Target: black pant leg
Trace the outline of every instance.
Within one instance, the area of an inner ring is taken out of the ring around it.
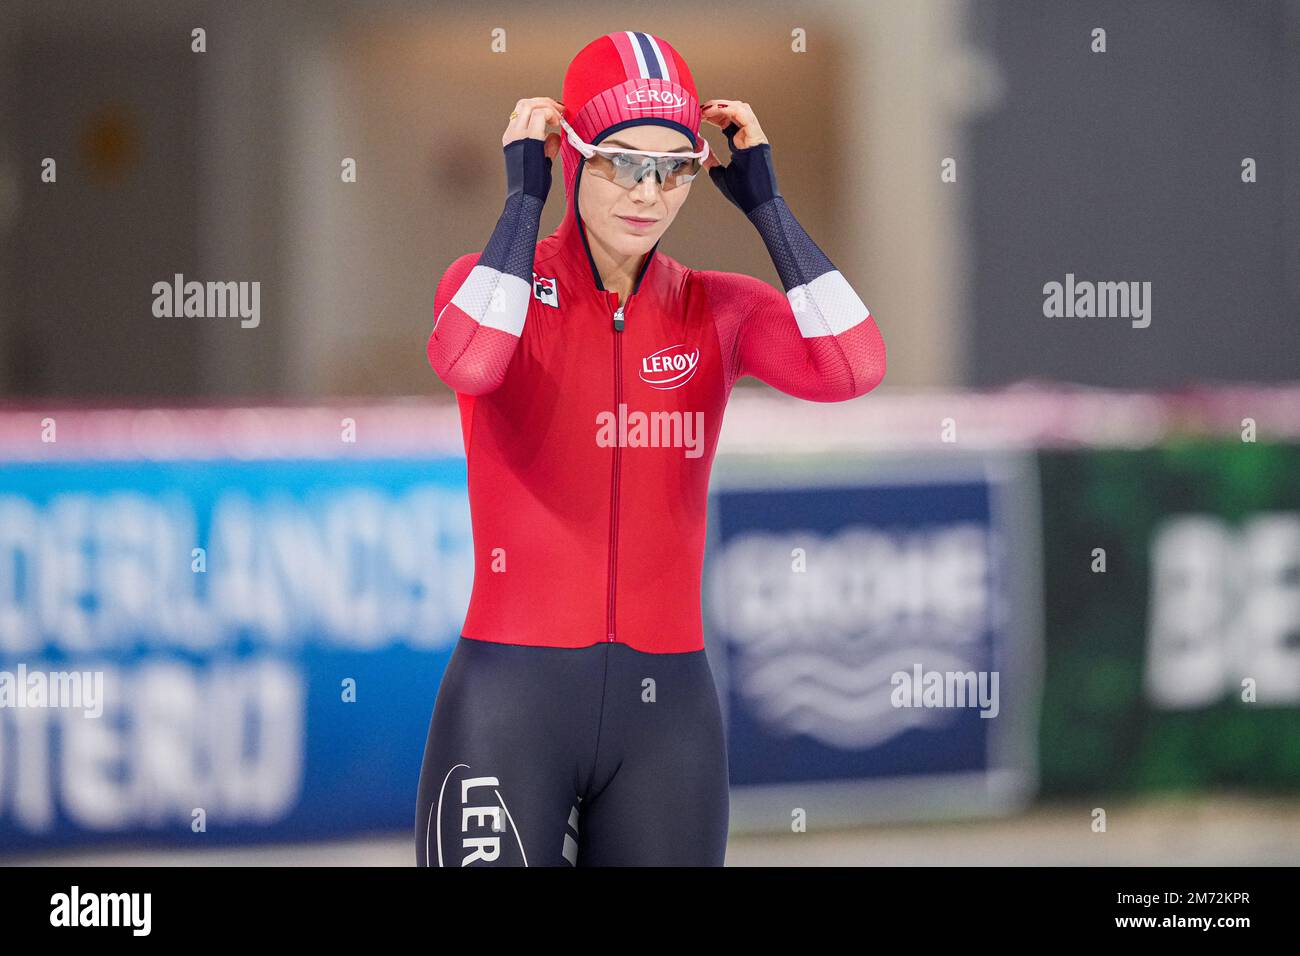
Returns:
[[[597,654],[584,654],[584,649],[539,648],[459,639],[439,689],[427,739],[419,786],[416,826],[417,861],[420,866],[503,865],[574,865],[575,852],[570,826],[573,809],[590,776],[590,755],[595,742],[603,665]]]

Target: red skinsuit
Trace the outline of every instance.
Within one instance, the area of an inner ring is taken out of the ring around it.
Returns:
[[[525,286],[527,235],[505,221],[529,216],[509,206],[485,252],[461,256],[448,268],[437,287],[429,359],[442,380],[457,393],[465,442],[475,555],[475,584],[462,635],[476,640],[573,648],[614,641],[654,654],[702,649],[701,586],[709,473],[727,400],[736,379],[749,374],[796,398],[822,402],[842,401],[867,393],[883,379],[886,357],[882,337],[866,307],[797,223],[779,195],[751,213],[789,294],[751,276],[689,268],[653,249],[624,310],[622,332],[613,327],[619,296],[601,286],[577,219],[576,185],[559,230],[534,244],[533,281]],[[631,423],[636,413],[673,412],[680,439],[695,438],[693,447],[648,447],[644,431],[638,447],[619,444],[617,418],[624,404]]]

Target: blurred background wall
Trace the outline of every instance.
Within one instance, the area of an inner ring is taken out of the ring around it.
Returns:
[[[1049,4],[1026,2],[974,3],[972,43],[996,61],[1006,92],[997,109],[978,118],[969,129],[972,282],[964,382],[992,386],[1024,376],[1124,387],[1180,387],[1192,381],[1277,380],[1293,377],[1300,284],[1300,131],[1295,121],[1300,95],[1300,5],[1290,0],[1241,4],[1207,0],[1160,0],[1140,3]],[[1042,284],[1068,274],[1084,279],[1142,280],[1153,283],[1153,322],[1139,332],[1121,321],[1046,321],[1041,315]],[[1061,38],[1084,36],[1097,26],[1107,29],[1107,53]],[[1242,162],[1253,158],[1259,178],[1243,183]]]
[[[558,93],[565,64],[591,37],[635,23],[671,38],[692,64],[702,95],[742,97],[754,104],[774,144],[783,189],[816,238],[864,292],[874,312],[893,321],[891,383],[960,381],[963,352],[955,332],[969,303],[963,190],[938,185],[938,158],[962,152],[962,119],[997,100],[998,69],[970,43],[969,11],[964,3],[753,5],[718,29],[718,8],[691,4],[577,4],[543,12],[526,4],[298,3],[124,3],[20,2],[6,3],[3,39],[4,300],[0,336],[0,387],[7,396],[140,396],[384,394],[439,392],[422,355],[437,277],[454,256],[482,247],[503,202],[499,133],[517,97]],[[711,189],[698,189],[663,244],[666,252],[695,267],[746,271],[776,280],[761,244]],[[175,274],[262,282],[265,322],[255,330],[151,317],[150,284]],[[564,194],[558,181],[543,221],[543,235],[559,223]],[[41,183],[36,173],[47,154],[59,161],[59,186]],[[358,183],[340,183],[341,158],[357,159]],[[190,30],[207,31],[207,53],[190,52]],[[791,53],[793,30],[806,31],[807,53]],[[493,30],[504,31],[505,53],[492,50]]]
[[[714,4],[594,4],[290,3],[87,3],[10,0],[1,41],[4,298],[0,315],[0,390],[10,396],[378,395],[441,392],[422,355],[437,277],[457,254],[482,248],[503,202],[499,133],[517,97],[558,94],[566,61],[592,36],[633,25],[660,32],[680,47],[705,97],[732,96],[752,102],[771,139],[783,190],[811,233],[863,293],[892,346],[888,385],[994,385],[1032,376],[1125,386],[1170,385],[1192,378],[1273,380],[1291,373],[1284,343],[1300,302],[1300,238],[1296,221],[1297,126],[1287,121],[1300,90],[1295,61],[1300,6],[1294,0],[1095,3],[1060,10],[1032,2],[747,3],[744,17]],[[747,272],[777,281],[760,242],[713,190],[698,187],[662,248],[689,266]],[[151,317],[149,286],[177,272],[203,279],[261,280],[265,321],[258,329]],[[1153,281],[1155,322],[1137,335],[1120,322],[1047,322],[1041,313],[1043,283],[1081,278]],[[558,181],[542,223],[546,235],[564,210]],[[57,188],[36,175],[45,156],[59,160]],[[1239,165],[1247,155],[1258,163],[1258,183],[1242,184]],[[1091,52],[1089,29],[1107,29],[1108,52]],[[342,158],[357,160],[358,182],[340,182]],[[189,51],[194,27],[207,31],[207,53]],[[954,159],[956,182],[940,181],[941,162]],[[806,32],[806,52],[792,52],[793,30]]]

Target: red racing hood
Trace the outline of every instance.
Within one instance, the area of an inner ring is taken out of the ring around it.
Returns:
[[[636,31],[622,31],[598,37],[578,52],[567,67],[562,90],[566,121],[583,141],[594,145],[620,129],[635,125],[656,124],[679,131],[699,150],[704,142],[699,134],[701,115],[695,84],[688,66],[677,51],[662,38]],[[560,229],[553,235],[561,241],[564,257],[586,262],[595,290],[603,289],[580,218],[577,198],[585,159],[563,134],[561,143],[566,209]],[[655,264],[657,244],[647,256],[633,293]]]

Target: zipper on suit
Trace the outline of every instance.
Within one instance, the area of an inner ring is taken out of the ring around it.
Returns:
[[[615,642],[615,614],[617,534],[621,453],[621,435],[616,434],[611,477],[611,503],[609,549],[607,642]],[[621,351],[625,304],[620,304],[613,314],[614,402],[615,422],[619,423],[622,398],[622,372]]]

